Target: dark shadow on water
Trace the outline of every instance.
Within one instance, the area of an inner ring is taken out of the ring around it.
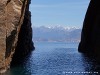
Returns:
[[[27,56],[19,59],[20,60],[17,59],[11,63],[11,68],[3,75],[31,75],[31,74],[28,70],[25,65],[26,65],[27,61],[29,61],[30,55],[31,57],[32,52],[30,52]],[[16,63],[15,64],[15,62],[16,62]]]
[[[87,74],[85,75],[100,75],[100,64],[96,59],[94,56],[95,55],[89,54],[84,54],[83,52],[82,57],[82,59],[85,66],[86,66],[85,69],[86,72],[91,72]]]

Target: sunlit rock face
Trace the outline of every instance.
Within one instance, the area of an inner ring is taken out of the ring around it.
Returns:
[[[100,57],[100,1],[98,0],[91,0],[91,1],[88,8],[85,18],[83,25],[82,33],[81,37],[81,41],[79,45],[79,50],[80,52],[84,52],[89,54],[90,53],[94,54],[94,55],[99,61]]]
[[[29,7],[30,0],[0,0],[0,73],[2,73],[6,71],[10,66],[10,64],[12,60],[13,54],[15,54],[16,46],[18,47],[18,46],[20,42],[19,43],[20,38],[24,38],[23,40],[26,42],[21,44],[23,48],[24,47],[25,49],[25,45],[28,45],[26,52],[24,49],[23,52],[25,55],[27,51],[28,53],[28,49],[29,50],[33,48],[32,45],[33,47],[32,40],[32,36],[31,32],[32,34],[31,23],[31,18],[30,20],[31,15],[30,15],[28,7]],[[26,11],[28,12],[26,15]],[[24,19],[27,18],[27,20]],[[22,32],[22,30],[23,31],[23,35]],[[30,16],[27,16],[28,15]],[[22,34],[22,37],[21,35]],[[19,48],[20,50],[20,47]]]

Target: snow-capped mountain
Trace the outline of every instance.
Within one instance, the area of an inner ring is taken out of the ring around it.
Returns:
[[[33,27],[33,40],[36,41],[55,41],[68,42],[78,42],[80,39],[81,32],[81,28],[71,27],[56,26],[55,26],[42,26],[38,27]]]

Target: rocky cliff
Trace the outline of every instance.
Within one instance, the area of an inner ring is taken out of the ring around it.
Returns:
[[[32,37],[31,21],[31,13],[29,12],[29,8],[30,0],[0,0],[0,73],[5,72],[9,67],[10,69],[10,64],[12,60],[12,56],[13,57],[13,61],[16,57],[22,56],[20,57],[23,57],[29,53],[27,52],[30,52],[34,47],[33,48]]]
[[[80,45],[79,43],[79,51],[85,53],[89,54],[93,54],[94,57],[96,57],[96,59],[100,61],[100,1],[98,0],[91,0],[91,1],[88,8],[85,18],[83,25],[82,33]]]

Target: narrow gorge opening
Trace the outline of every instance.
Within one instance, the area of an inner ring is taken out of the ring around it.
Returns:
[[[85,75],[92,74],[90,75],[99,74],[100,75],[100,23],[100,1],[98,0],[89,0],[91,1],[85,0],[74,0],[76,1],[70,0],[47,0],[49,1],[44,0],[40,1],[41,0],[4,0],[0,1],[0,74],[5,73],[3,72],[8,71],[3,75],[53,75],[57,75],[76,74],[83,74],[81,75],[87,74]],[[30,11],[29,10],[29,5],[31,2]],[[81,27],[82,29],[82,35],[81,32]],[[81,42],[80,39],[80,34],[81,36]],[[35,42],[35,47],[33,46],[34,44]],[[33,29],[33,34],[32,31],[32,27]],[[88,10],[87,9],[88,6]]]
[[[66,74],[66,72],[71,72],[73,73],[78,71],[79,72],[86,72],[88,68],[88,72],[92,72],[92,74],[95,70],[93,68],[94,63],[87,57],[78,52],[77,48],[79,43],[81,34],[81,30],[84,19],[87,9],[89,2],[90,1],[85,1],[79,2],[78,0],[74,2],[72,1],[64,1],[66,0],[60,1],[55,1],[55,2],[50,0],[48,5],[48,1],[39,1],[36,0],[36,4],[34,4],[35,2],[35,0],[31,2],[30,10],[32,15],[32,20],[33,36],[33,41],[35,44],[35,51],[31,52],[31,54],[26,59],[24,63],[23,68],[20,64],[21,67],[17,67],[21,70],[17,70],[20,74],[21,75],[23,73],[20,73],[22,70],[24,70],[23,74],[35,74],[40,75],[40,74],[45,75],[51,74],[52,75],[59,74],[64,75],[62,74]],[[21,36],[24,37],[24,35],[29,34],[29,33],[32,34],[32,29],[28,28],[30,29],[27,31],[27,29],[23,29],[24,27],[27,28],[29,27],[23,25],[27,25],[27,18],[26,18],[23,23],[22,29],[20,30],[24,30],[26,31],[22,31]],[[24,41],[22,42],[21,40],[25,39],[23,38],[20,39],[21,43],[26,42]],[[24,47],[26,48],[30,46],[28,45]],[[14,68],[14,72],[16,72],[16,68]],[[32,39],[32,35],[30,38],[27,38],[28,39]],[[27,50],[25,50],[26,52],[27,54]],[[29,14],[28,18],[30,16]],[[28,36],[28,35],[25,37],[25,38]],[[22,45],[20,44],[19,44],[20,46]],[[39,4],[37,3],[39,2]],[[30,32],[28,33],[26,32]],[[21,49],[23,49],[22,47]],[[18,62],[17,63],[18,65]],[[90,64],[87,64],[88,63]]]
[[[30,10],[32,15],[32,21],[33,35],[33,39],[34,43],[37,42],[41,41],[50,42],[78,42],[80,41],[81,33],[81,31],[83,23],[87,9],[90,1],[86,0],[88,1],[81,1],[77,0],[76,2],[72,1],[64,1],[66,0],[60,1],[60,0],[58,1],[41,1],[43,2],[39,1],[32,1],[30,6]]]
[[[30,68],[37,69],[35,73],[38,74],[42,73],[43,74],[60,74],[62,75],[64,72],[64,74],[67,72],[86,72],[88,68],[88,72],[94,71],[93,67],[88,67],[94,65],[89,59],[80,53],[78,53],[78,49],[77,51],[79,40],[80,42],[81,34],[81,30],[85,16],[88,6],[90,1],[86,0],[85,1],[75,0],[76,1],[69,0],[71,1],[61,0],[63,1],[58,0],[52,1],[53,0],[43,1],[44,0],[40,1],[35,0],[31,2],[30,11],[31,9],[32,19],[33,37],[33,39],[35,46],[36,49],[35,50],[32,54],[31,60],[33,60],[29,63],[34,66],[30,66]],[[87,66],[87,63],[91,63],[93,64],[88,64]],[[30,70],[33,71],[35,70]],[[32,64],[33,63],[35,64]]]

